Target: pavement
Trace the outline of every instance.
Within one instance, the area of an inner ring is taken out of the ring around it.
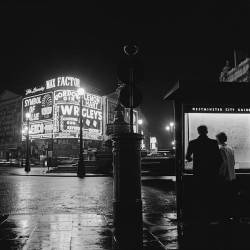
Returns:
[[[57,173],[57,178],[43,178],[47,176],[55,176],[46,173],[44,168],[33,168],[29,174],[25,173],[23,169],[0,170],[0,249],[89,249],[93,250],[102,249],[112,249],[113,217],[112,201],[113,179],[107,176],[94,176],[81,179]],[[163,176],[156,177],[144,176],[142,180],[143,224],[143,250],[174,249],[204,249],[215,250],[227,249],[250,249],[249,237],[250,227],[250,218],[245,213],[242,217],[222,220],[207,221],[196,215],[196,211],[203,212],[197,207],[192,207],[192,218],[177,223],[176,212],[175,178]],[[185,202],[194,205],[192,193],[193,187],[185,193]],[[188,185],[190,186],[192,182],[189,178]]]
[[[113,215],[113,181],[112,177],[97,176],[89,178],[81,178],[60,176],[62,178],[46,178],[43,176],[26,176],[14,174],[7,174],[5,171],[0,177],[0,210],[1,214],[0,237],[0,249],[112,249]],[[168,178],[160,177],[158,182],[156,178],[144,177],[142,183],[143,219],[143,229],[144,249],[176,249],[177,239],[177,224],[175,208],[175,200],[173,188],[174,184],[172,180]]]
[[[10,215],[0,227],[1,249],[85,249],[89,249],[93,250],[102,249],[112,249],[112,218],[110,217],[99,214],[67,214],[63,214],[23,215]],[[176,217],[172,218],[173,214],[169,214],[169,217],[161,218],[162,223],[153,224],[152,214],[143,214],[144,219],[143,238],[143,250],[154,249],[154,250],[163,249],[176,249],[176,224],[175,226]],[[168,227],[171,220],[173,223],[172,228]],[[157,235],[154,232],[154,226],[158,231]],[[129,239],[129,231],[128,233],[128,241]],[[165,244],[167,240],[169,244]]]
[[[30,172],[25,172],[24,168],[18,167],[6,167],[0,166],[0,175],[10,175],[29,176],[43,176],[60,177],[64,176],[65,177],[75,177],[77,176],[76,173],[57,173],[49,172],[47,167],[42,167],[38,166],[32,167],[31,168]],[[92,173],[86,173],[87,178],[88,177],[95,176],[108,176],[104,174]]]

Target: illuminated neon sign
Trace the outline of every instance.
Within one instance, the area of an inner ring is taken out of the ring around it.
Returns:
[[[58,90],[54,91],[54,102],[55,104],[62,103],[69,103],[78,104],[79,102],[79,96],[76,90],[70,90],[66,89],[68,90]]]
[[[80,79],[72,77],[56,77],[58,78],[51,79],[46,81],[46,90],[51,89],[63,87],[72,87],[79,88],[80,86]]]
[[[48,93],[41,94],[33,96],[28,97],[23,99],[23,122],[26,122],[25,113],[30,113],[30,118],[28,119],[32,122],[33,121],[39,121],[43,120],[52,119],[53,117],[53,97],[52,92],[48,92]]]
[[[25,91],[25,95],[34,94],[38,92],[43,92],[45,89],[46,88],[42,86],[40,87],[35,87],[32,89],[28,89]]]
[[[102,140],[103,120],[103,110],[102,97],[85,91],[82,99],[82,103],[80,104],[80,100],[77,90],[80,86],[80,80],[77,78],[65,76],[67,77],[59,77],[51,79],[46,82],[44,87],[35,88],[26,90],[26,95],[29,95],[23,99],[23,125],[26,125],[25,113],[30,113],[30,134],[31,138],[45,138],[51,136],[52,132],[55,138],[78,138],[80,126],[79,124],[80,110],[80,105],[82,106],[83,130],[83,138],[86,139]],[[35,95],[32,94],[41,90],[43,93]]]
[[[184,112],[187,113],[250,113],[250,107],[229,106],[212,106],[206,105],[208,106],[202,105],[185,105],[184,108]]]

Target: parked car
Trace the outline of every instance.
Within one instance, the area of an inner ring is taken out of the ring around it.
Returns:
[[[8,166],[19,167],[20,165],[20,161],[17,159],[10,159],[8,160],[4,159],[0,159],[0,166]]]
[[[171,152],[167,151],[159,151],[146,155],[148,156],[142,157],[141,164],[142,175],[160,175],[158,176],[164,175],[171,176],[175,175],[175,159],[174,155]]]
[[[68,164],[72,164],[73,162],[73,157],[57,157],[57,161],[58,165]]]

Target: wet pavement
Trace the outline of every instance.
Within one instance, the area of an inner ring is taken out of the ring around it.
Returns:
[[[2,249],[89,249],[93,250],[102,249],[112,249],[112,218],[103,215],[93,214],[47,214],[45,215],[11,215],[1,226],[0,230],[1,246],[6,247]],[[161,243],[161,239],[171,238],[176,237],[176,233],[168,227],[171,220],[176,221],[172,214],[160,219],[160,223],[155,225],[156,222],[152,215],[144,214],[145,223],[143,233],[143,241],[144,249],[176,249],[176,242],[169,242],[167,248],[165,248],[163,243]],[[157,234],[153,234],[157,227]],[[128,241],[129,239],[129,231],[128,233]]]
[[[112,249],[112,230],[113,220],[112,215],[113,181],[112,177],[87,177],[83,179],[74,177],[46,178],[42,176],[24,176],[2,175],[0,178],[0,210],[2,215],[8,215],[7,220],[2,223],[0,227],[0,243],[1,249]],[[175,209],[175,202],[174,183],[167,178],[155,179],[147,177],[142,182],[143,217],[144,235],[144,249],[176,249],[177,239],[177,225]]]
[[[45,176],[55,177],[59,177],[63,176],[68,177],[75,177],[78,175],[72,171],[72,173],[68,172],[69,173],[62,173],[52,172],[48,171],[48,168],[46,167],[42,167],[38,166],[32,167],[31,168],[30,172],[25,172],[24,168],[18,167],[14,167],[0,166],[0,175],[9,175],[28,176],[42,176],[47,177]],[[86,176],[90,176],[88,177],[95,176],[107,176],[107,173],[106,175],[101,173],[95,173],[91,172],[93,173],[86,173]],[[70,163],[69,165],[65,165],[68,166],[72,166]],[[50,171],[51,169],[51,168],[49,169]]]
[[[46,178],[42,176],[28,176],[8,174],[5,172],[0,178],[0,249],[106,249],[112,249],[113,220],[112,216],[113,190],[113,177],[95,176],[83,178],[59,176],[55,178]],[[200,208],[194,207],[193,192],[197,187],[185,188],[185,208],[192,216],[177,225],[175,186],[174,178],[166,177],[148,177],[142,177],[143,226],[144,250],[171,249],[219,249],[250,249],[249,237],[250,227],[250,220],[245,213],[236,220],[216,221],[207,221],[198,216],[196,212],[202,215]],[[245,203],[235,203],[240,207],[248,208],[249,203],[245,199]],[[188,186],[192,187],[190,179]]]

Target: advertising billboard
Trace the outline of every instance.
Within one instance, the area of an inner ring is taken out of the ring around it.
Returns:
[[[52,134],[53,128],[53,121],[41,121],[43,122],[30,123],[29,126],[29,134],[31,138],[50,138]]]
[[[46,81],[45,85],[26,90],[26,96],[23,100],[22,105],[22,115],[23,127],[25,127],[27,123],[25,115],[26,113],[30,113],[29,124],[29,133],[31,138],[46,138],[51,137],[53,132],[54,138],[78,138],[80,129],[80,97],[77,91],[80,86],[80,80],[77,78],[65,76],[67,77],[59,77]],[[102,97],[85,91],[82,97],[82,104],[83,134],[83,139],[98,140],[102,140],[103,120],[103,108]]]
[[[55,111],[55,117],[56,131],[64,133],[70,132],[70,138],[75,133],[74,137],[78,137],[80,127],[79,123],[80,111],[80,104],[79,97],[76,91],[64,91],[66,92],[55,91]],[[88,93],[84,93],[82,105],[83,132],[83,139],[91,139],[98,140],[102,139],[102,125],[103,121],[102,100],[101,96],[96,95]]]
[[[26,120],[25,114],[28,113],[30,114],[30,119],[29,117],[30,122],[38,122],[44,120],[52,119],[53,117],[53,93],[51,92],[47,92],[49,93],[45,93],[28,97],[24,98],[23,101],[22,105],[23,109],[22,116],[22,120],[25,124]]]

